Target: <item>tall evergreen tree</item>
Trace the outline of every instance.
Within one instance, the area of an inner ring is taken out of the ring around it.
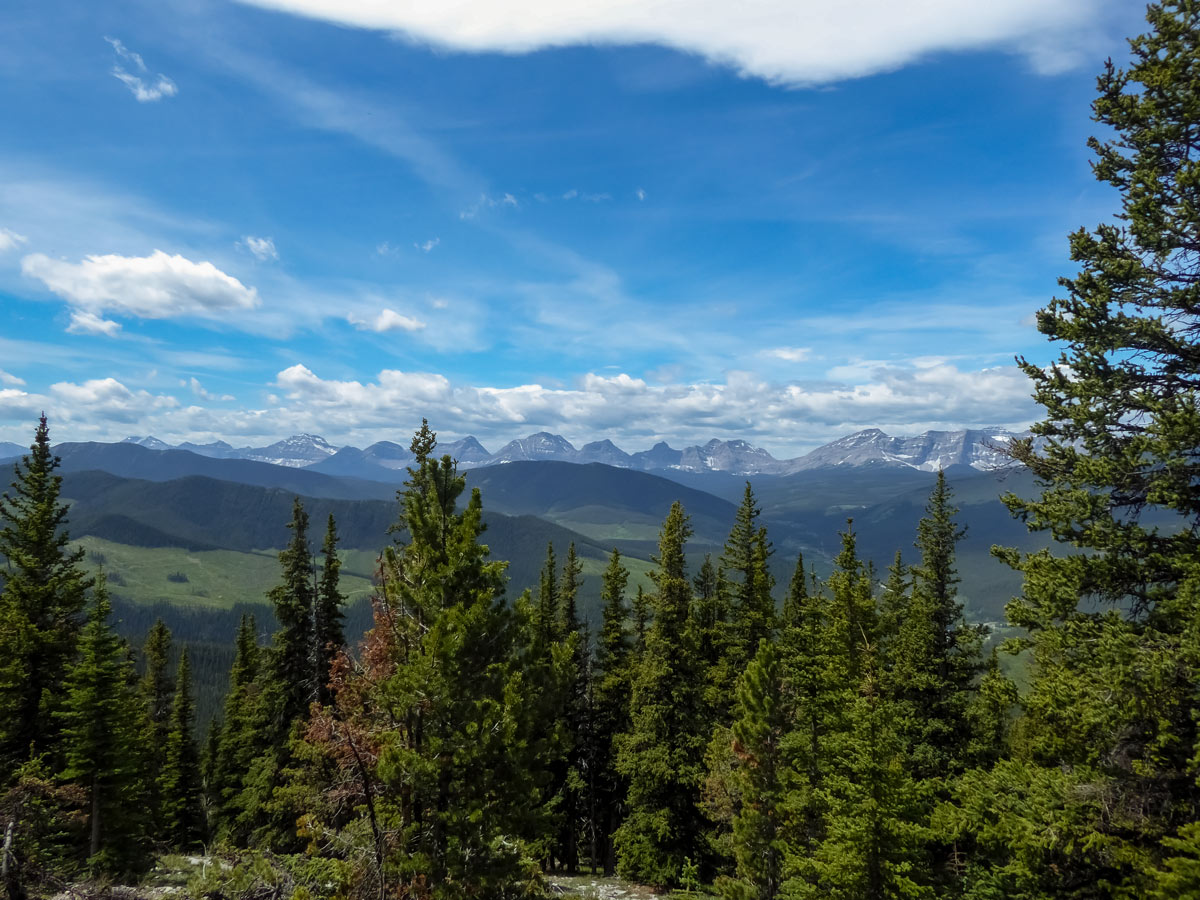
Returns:
[[[141,765],[143,757],[138,748],[140,719],[133,687],[134,678],[127,646],[110,627],[112,608],[102,576],[96,581],[93,600],[81,639],[78,658],[67,672],[64,685],[65,697],[55,714],[61,726],[65,765],[62,776],[83,785],[88,792],[89,864],[100,871],[122,873],[136,870],[147,861],[144,772]]]
[[[460,509],[465,483],[450,456],[432,459],[436,438],[425,423],[412,442],[416,460],[402,498],[401,521],[406,543],[384,550],[375,625],[364,649],[362,674],[335,672],[335,703],[310,723],[309,734],[341,773],[330,782],[330,791],[356,790],[362,817],[346,825],[346,841],[370,837],[368,861],[379,896],[508,896],[524,876],[525,841],[541,823],[536,773],[530,763],[542,741],[521,668],[518,615],[502,601],[504,563],[491,561],[482,543],[482,505],[478,488]]]
[[[615,737],[629,729],[629,701],[633,678],[632,650],[628,626],[630,611],[625,597],[630,572],[622,565],[620,551],[614,548],[602,577],[601,601],[603,619],[595,656],[591,774],[595,807],[593,821],[596,836],[591,853],[593,863],[602,862],[606,876],[615,872],[615,856],[612,838],[623,816],[624,801],[628,788],[625,778],[617,771],[614,743]]]
[[[578,558],[574,542],[570,542],[559,585],[559,631],[570,652],[571,664],[567,679],[563,713],[567,737],[570,747],[562,793],[563,802],[560,838],[560,857],[567,871],[578,871],[581,834],[586,823],[585,795],[592,744],[590,697],[591,691],[590,650],[586,625],[581,621],[578,610],[578,595],[582,582],[582,566]]]
[[[294,501],[292,519],[288,526],[292,533],[287,546],[279,555],[282,572],[282,582],[270,591],[268,597],[272,603],[279,626],[269,658],[272,680],[279,695],[272,713],[275,729],[285,735],[293,721],[306,717],[310,703],[317,697],[318,692],[312,656],[316,642],[314,632],[314,611],[317,607],[317,593],[314,583],[314,562],[308,540],[309,516],[297,497]]]
[[[787,832],[787,786],[791,779],[784,744],[790,717],[784,695],[784,669],[772,644],[763,638],[756,655],[739,681],[732,728],[737,765],[734,771],[741,803],[733,821],[733,844],[737,863],[736,878],[727,882],[725,895],[739,900],[774,900],[782,885],[785,859],[790,836]]]
[[[712,725],[703,718],[701,689],[688,621],[692,592],[685,568],[685,544],[692,531],[681,504],[674,503],[662,527],[654,573],[653,618],[638,665],[631,701],[631,730],[618,741],[618,770],[629,779],[628,812],[616,835],[619,869],[626,876],[659,886],[678,883],[686,858],[697,860],[702,853],[705,824],[698,807],[704,765],[703,756]]]
[[[255,621],[252,616],[242,615],[235,642],[235,656],[230,675],[230,686],[225,702],[210,791],[214,806],[216,834],[236,844],[244,844],[249,837],[250,827],[243,806],[243,793],[251,766],[260,753],[262,739],[258,731],[261,718],[261,651],[258,645]]]
[[[732,637],[731,658],[727,665],[730,680],[726,686],[728,702],[732,702],[734,683],[756,653],[760,640],[772,638],[774,632],[775,606],[772,594],[774,582],[768,567],[769,558],[773,551],[764,528],[759,522],[760,510],[751,485],[748,481],[721,559],[721,573],[732,582]]]
[[[1080,269],[1037,316],[1038,330],[1065,349],[1054,367],[1020,359],[1046,417],[1033,426],[1034,439],[1016,444],[1013,455],[1031,469],[1042,487],[1036,498],[1007,497],[1008,506],[1033,530],[1046,532],[1059,542],[1054,553],[1002,551],[1001,556],[1024,575],[1023,595],[1008,607],[1009,620],[1026,633],[1035,679],[1023,698],[1022,745],[1015,759],[968,778],[969,787],[1005,798],[996,809],[981,808],[964,789],[957,791],[963,834],[973,835],[987,868],[979,873],[987,889],[997,892],[1099,898],[1149,895],[1164,845],[1200,819],[1196,764],[1195,685],[1200,672],[1183,651],[1198,611],[1188,589],[1200,551],[1200,456],[1200,384],[1196,323],[1196,264],[1200,221],[1200,7],[1192,0],[1169,0],[1146,7],[1150,31],[1131,40],[1128,65],[1105,64],[1093,110],[1107,137],[1090,139],[1096,177],[1121,192],[1117,220],[1070,235],[1070,251]],[[1018,837],[1056,835],[1054,844]]]
[[[63,695],[63,677],[75,653],[90,580],[81,567],[83,548],[71,550],[66,525],[68,506],[60,501],[62,477],[54,473],[61,461],[51,453],[47,420],[42,415],[30,451],[15,467],[11,491],[0,497],[0,556],[6,561],[0,598],[0,771],[15,771],[17,764],[35,754],[55,751],[60,720],[53,715]]]
[[[165,754],[174,687],[168,667],[172,635],[162,619],[157,619],[147,634],[142,650],[145,669],[137,690],[144,714],[144,730],[142,745],[151,819],[156,832],[162,831],[161,802],[158,783]]]
[[[334,517],[331,512],[328,519],[326,532],[322,547],[322,565],[321,576],[316,592],[313,622],[314,655],[316,663],[315,679],[318,703],[327,704],[331,698],[328,686],[332,661],[345,644],[343,604],[346,598],[340,591],[340,574],[341,562],[337,553],[338,536]]]
[[[173,847],[187,849],[197,845],[204,839],[205,825],[202,797],[203,780],[198,746],[194,735],[195,717],[190,663],[187,648],[182,651],[175,681],[175,687],[159,787],[162,805],[163,835]]]

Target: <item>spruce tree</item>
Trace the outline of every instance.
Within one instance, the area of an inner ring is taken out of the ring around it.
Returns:
[[[279,695],[272,713],[275,729],[285,735],[292,722],[306,717],[310,703],[316,698],[318,692],[312,657],[316,645],[314,631],[314,611],[317,607],[317,594],[314,584],[314,563],[308,541],[309,516],[297,497],[293,504],[293,515],[288,527],[292,532],[288,545],[279,555],[283,582],[271,590],[268,596],[273,606],[279,626],[269,657],[272,680]]]
[[[346,598],[341,592],[339,584],[341,563],[337,552],[338,536],[334,517],[331,512],[328,519],[326,532],[322,547],[322,565],[321,576],[316,593],[313,620],[314,655],[316,663],[315,679],[318,703],[327,704],[330,699],[328,685],[332,661],[345,644],[343,604]]]
[[[618,741],[618,769],[629,781],[627,816],[616,835],[619,871],[624,875],[654,885],[678,884],[686,859],[697,861],[704,852],[703,839],[705,824],[698,807],[704,767],[704,752],[712,726],[703,717],[702,693],[688,621],[692,590],[685,569],[685,544],[692,531],[681,504],[674,503],[662,527],[654,573],[653,618],[638,665],[631,701],[631,730]]]
[[[731,580],[731,636],[733,642],[727,667],[728,683],[726,687],[728,702],[732,702],[734,683],[756,653],[760,640],[772,638],[774,632],[775,606],[772,594],[774,580],[768,569],[769,556],[773,553],[765,528],[759,524],[760,510],[751,485],[748,481],[721,559],[721,574]]]
[[[147,634],[142,650],[145,669],[137,689],[144,716],[142,747],[148,789],[151,818],[157,833],[162,827],[159,781],[161,767],[164,760],[174,686],[168,668],[171,640],[170,631],[161,619],[157,619]]]
[[[559,597],[558,631],[569,648],[571,663],[567,681],[563,714],[570,750],[566,760],[567,766],[562,792],[563,801],[560,840],[560,857],[567,871],[576,872],[579,866],[580,837],[585,821],[585,804],[586,782],[592,748],[590,696],[591,692],[590,654],[587,630],[578,613],[578,594],[581,586],[582,566],[578,558],[574,542],[570,542],[558,589]]]
[[[242,615],[235,642],[235,657],[230,673],[230,688],[225,700],[222,721],[210,789],[217,835],[235,844],[243,844],[247,841],[251,828],[245,813],[243,793],[250,768],[260,752],[262,740],[258,730],[261,717],[261,651],[258,645],[255,621],[252,616]]]
[[[80,784],[88,791],[89,865],[100,871],[122,874],[139,869],[147,861],[146,785],[138,743],[141,722],[133,688],[134,678],[127,646],[114,632],[110,623],[112,608],[102,576],[96,582],[88,619],[80,639],[78,657],[66,673],[63,701],[54,714],[61,727],[65,765],[61,777]]]
[[[68,506],[60,501],[62,477],[54,473],[61,461],[51,453],[47,420],[42,415],[30,451],[15,467],[11,491],[0,497],[0,555],[6,563],[0,595],[0,771],[11,772],[31,755],[57,751],[58,718],[54,714],[63,695],[63,676],[75,654],[87,589],[91,583],[81,567],[83,548],[71,550],[66,525]]]
[[[594,679],[593,754],[592,775],[596,808],[593,819],[597,839],[592,849],[592,863],[602,862],[606,876],[614,873],[615,865],[612,838],[623,817],[624,802],[628,787],[625,778],[617,771],[614,742],[616,736],[629,730],[629,701],[633,677],[632,650],[628,626],[630,611],[625,597],[630,573],[622,564],[619,550],[614,549],[602,577],[601,597],[603,622],[596,648]]]
[[[190,664],[187,649],[183,649],[179,663],[159,787],[162,806],[163,835],[172,847],[188,849],[200,844],[205,834],[204,810],[202,804],[202,775],[199,751],[194,734],[195,718]]]
[[[739,681],[732,725],[733,746],[738,762],[733,774],[741,804],[733,820],[733,845],[737,863],[736,878],[728,882],[723,893],[739,900],[774,900],[781,889],[786,852],[790,841],[787,826],[787,787],[791,779],[784,744],[791,719],[784,694],[785,671],[772,644],[763,639],[755,656]]]
[[[1117,220],[1071,234],[1069,252],[1079,271],[1059,282],[1064,291],[1037,314],[1038,329],[1064,349],[1053,367],[1019,359],[1045,412],[1030,441],[1018,443],[1012,453],[1038,477],[1041,493],[1033,498],[1007,497],[1008,507],[1030,527],[1057,540],[1054,552],[1000,552],[1024,577],[1022,596],[1008,607],[1009,620],[1026,634],[1035,680],[1023,699],[1022,758],[997,765],[990,778],[1008,800],[1005,833],[1017,836],[1024,828],[1063,836],[1052,852],[1015,842],[1002,849],[989,842],[990,868],[1013,879],[998,890],[1041,890],[1046,897],[1147,895],[1164,844],[1200,818],[1200,794],[1196,780],[1195,663],[1182,652],[1198,611],[1186,592],[1200,551],[1200,490],[1200,372],[1195,321],[1197,236],[1200,222],[1200,8],[1191,0],[1169,0],[1146,7],[1150,31],[1131,40],[1128,64],[1106,63],[1092,109],[1106,137],[1089,139],[1095,176],[1121,194]],[[981,818],[964,822],[964,831],[985,838],[1001,824],[959,792],[964,809]],[[1053,879],[1028,862],[1031,858],[1054,867]]]

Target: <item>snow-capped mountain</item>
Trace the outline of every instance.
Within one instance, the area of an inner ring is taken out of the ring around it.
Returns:
[[[961,464],[982,470],[1000,467],[1008,462],[1004,447],[1015,438],[1028,436],[1028,432],[1019,434],[1001,429],[974,429],[959,431],[931,431],[910,437],[892,437],[877,428],[857,432],[820,447],[804,456],[788,462],[787,470],[791,472],[834,466],[896,465],[931,471]]]
[[[325,459],[336,453],[338,448],[334,447],[319,435],[298,434],[262,448],[247,448],[239,454],[242,458],[295,468],[304,467]]]
[[[145,447],[154,450],[161,450],[172,449],[171,445],[153,436],[131,436],[124,439],[123,443],[130,443]]]
[[[679,467],[691,471],[722,471],[741,475],[780,474],[787,464],[775,459],[765,450],[754,447],[742,440],[723,441],[714,439],[704,445],[688,447],[682,452]]]
[[[648,450],[629,454],[607,439],[589,443],[578,449],[564,437],[543,431],[510,442],[493,455],[473,435],[439,445],[436,453],[452,455],[462,470],[517,461],[549,460],[576,463],[596,463],[645,471],[718,472],[739,476],[782,475],[828,467],[899,466],[928,471],[959,465],[985,470],[1007,465],[1005,447],[1012,439],[1029,435],[995,428],[927,432],[914,436],[892,436],[875,427],[847,435],[795,459],[780,460],[743,440],[712,440],[678,450],[661,441]],[[176,448],[205,456],[246,459],[293,467],[315,467],[318,472],[390,481],[379,469],[402,473],[414,460],[407,446],[386,440],[377,442],[362,450],[349,446],[338,449],[318,435],[299,434],[262,448],[235,448],[223,441],[199,444],[185,442]],[[177,449],[150,436],[126,438],[125,442],[156,450]],[[27,448],[0,444],[0,458],[17,456]]]
[[[490,464],[518,461],[539,460],[575,461],[578,451],[571,443],[561,436],[539,431],[525,438],[512,441],[491,457]]]

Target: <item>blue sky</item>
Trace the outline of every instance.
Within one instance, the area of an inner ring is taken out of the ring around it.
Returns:
[[[544,427],[578,443],[608,436],[627,449],[739,437],[787,457],[864,426],[905,434],[936,427],[1026,424],[1038,415],[1013,354],[1048,363],[1055,356],[1031,320],[1068,272],[1067,232],[1111,217],[1119,198],[1091,178],[1086,147],[1095,74],[1142,26],[1138,5],[1110,0],[998,0],[985,12],[962,0],[930,0],[918,15],[875,0],[834,6],[798,0],[617,2],[468,0],[444,9],[356,0],[80,4],[15,0],[0,40],[0,439],[27,442],[35,415],[45,408],[56,440],[117,439],[132,434],[259,445],[304,430],[340,443],[405,442],[422,415],[446,437],[476,434],[490,447]]]

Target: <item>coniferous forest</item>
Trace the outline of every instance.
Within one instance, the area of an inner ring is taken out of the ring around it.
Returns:
[[[847,521],[831,575],[821,579],[798,557],[786,585],[771,577],[772,544],[749,483],[721,554],[688,566],[689,514],[676,502],[661,525],[650,590],[634,589],[616,550],[602,576],[603,620],[589,628],[578,609],[582,572],[574,547],[549,547],[539,583],[518,594],[486,547],[482,503],[423,422],[391,535],[381,534],[372,625],[361,643],[346,642],[336,521],[313,522],[297,500],[271,601],[278,627],[270,637],[243,617],[222,713],[203,734],[197,723],[191,658],[160,621],[135,651],[116,634],[105,575],[74,548],[45,416],[0,505],[0,879],[10,900],[134,883],[167,854],[211,859],[185,890],[202,897],[489,898],[543,895],[552,873],[602,872],[650,887],[758,900],[821,898],[1200,898],[1200,318],[1200,5],[1185,0],[1148,7],[1149,31],[1132,40],[1132,63],[1103,69],[1093,111],[1105,137],[1091,140],[1095,175],[1121,198],[1113,220],[1069,236],[1076,272],[1037,316],[1038,328],[1063,354],[1050,368],[1018,360],[1044,413],[1031,439],[1011,446],[1011,460],[1037,475],[1039,495],[1005,497],[1013,516],[1055,540],[1051,551],[993,550],[1025,583],[1006,611],[1019,636],[997,645],[962,613],[955,548],[963,536],[952,490],[940,474],[915,533],[885,572],[859,557],[855,522]],[[1027,660],[1030,678],[1020,690],[1001,670],[1005,653]],[[1174,515],[1174,527],[1145,524],[1147,510]]]

